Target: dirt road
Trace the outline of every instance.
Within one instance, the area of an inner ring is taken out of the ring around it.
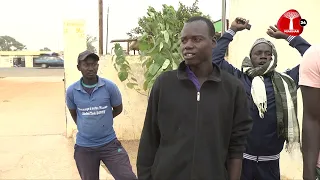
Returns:
[[[73,159],[73,141],[67,139],[62,135],[65,133],[64,98],[64,86],[61,75],[60,77],[48,78],[49,82],[45,82],[43,78],[39,80],[39,78],[4,78],[0,79],[0,166],[0,179],[80,179]]]
[[[0,68],[0,77],[45,77],[60,76],[62,77],[64,73],[64,69],[62,68],[45,68],[47,69],[41,68],[26,68],[20,67],[22,68]]]

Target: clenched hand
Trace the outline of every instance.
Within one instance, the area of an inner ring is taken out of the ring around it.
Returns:
[[[245,18],[237,17],[232,23],[230,27],[230,29],[236,32],[238,31],[242,31],[242,30],[246,29],[247,25],[249,24],[249,20],[243,19]]]

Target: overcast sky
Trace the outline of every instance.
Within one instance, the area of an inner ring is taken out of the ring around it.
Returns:
[[[0,7],[2,7],[0,11],[1,22],[0,35],[8,35],[13,37],[22,43],[26,45],[29,50],[38,50],[44,47],[48,47],[54,51],[63,50],[63,21],[67,19],[84,19],[86,22],[86,29],[87,33],[94,36],[98,36],[98,0],[0,0]],[[151,5],[160,11],[162,4],[172,5],[177,9],[179,0],[104,0],[104,10],[106,15],[108,4],[110,8],[109,19],[109,41],[113,39],[120,39],[127,38],[126,33],[131,29],[137,26],[138,18],[146,14],[147,7]],[[199,6],[201,11],[211,16],[213,20],[217,20],[221,19],[221,0],[199,0]],[[181,0],[182,4],[191,5],[194,0]],[[106,18],[104,18],[104,23],[106,26]]]

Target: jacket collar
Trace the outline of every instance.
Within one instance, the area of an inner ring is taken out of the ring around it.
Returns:
[[[185,63],[185,61],[182,61],[179,65],[177,71],[177,76],[179,80],[185,80],[189,79],[188,72],[187,72],[189,68]],[[221,80],[221,71],[220,69],[216,64],[212,63],[213,69],[212,73],[209,76],[207,80],[211,81],[220,82]]]

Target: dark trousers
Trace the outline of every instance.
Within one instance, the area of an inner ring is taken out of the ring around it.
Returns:
[[[265,161],[256,162],[251,160],[243,159],[242,171],[241,180],[280,180],[280,175],[279,160]]]
[[[103,146],[99,147],[82,147],[75,144],[75,149],[74,158],[76,162],[77,167],[82,180],[99,180],[100,160],[104,163],[112,175],[116,180],[137,180],[136,176],[133,172],[128,155],[126,151],[122,146],[120,142],[116,139]]]

